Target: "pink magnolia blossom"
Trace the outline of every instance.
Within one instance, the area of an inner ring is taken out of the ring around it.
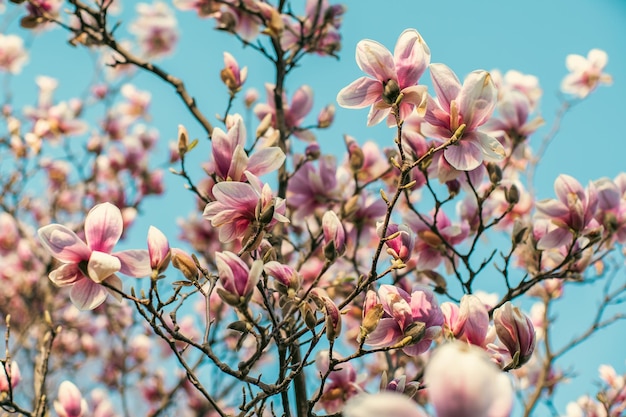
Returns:
[[[612,181],[608,178],[604,178],[594,181],[594,187],[597,189],[598,203],[597,211],[594,218],[603,226],[606,232],[612,235],[612,239],[620,243],[626,243],[626,190],[622,190],[619,185],[620,177]]]
[[[438,98],[429,98],[425,119],[427,123],[423,125],[423,133],[427,136],[446,141],[456,134],[459,135],[459,141],[453,146],[448,147],[444,152],[445,159],[455,168],[462,171],[471,171],[478,167],[484,160],[491,161],[501,160],[505,156],[504,147],[494,138],[478,129],[491,117],[497,101],[497,90],[488,72],[481,70],[474,71],[468,75],[462,85],[452,70],[443,64],[430,64],[431,79]],[[462,132],[458,132],[461,125],[466,125]]]
[[[583,233],[586,228],[593,228],[598,226],[594,218],[598,204],[598,197],[594,184],[590,183],[587,189],[583,189],[579,182],[571,176],[561,174],[555,181],[554,188],[558,199],[543,200],[536,203],[538,218],[550,220],[547,232],[539,240],[537,245],[538,249],[556,248],[572,241],[573,233]]]
[[[342,89],[337,96],[337,101],[340,106],[347,108],[363,108],[371,105],[367,125],[371,126],[379,123],[386,118],[388,126],[395,126],[396,118],[391,113],[392,106],[399,100],[399,118],[404,121],[416,108],[421,115],[425,109],[427,98],[426,87],[417,85],[419,79],[424,72],[430,61],[430,50],[419,33],[414,29],[406,29],[399,37],[392,56],[390,51],[378,42],[371,40],[362,40],[357,44],[356,53],[356,60],[360,69],[372,77],[361,77]]]
[[[169,244],[167,238],[160,230],[153,226],[150,226],[147,239],[149,259],[152,270],[153,276],[164,272],[169,264],[171,255]]]
[[[39,239],[48,252],[62,264],[49,274],[50,280],[59,287],[71,286],[70,299],[75,306],[82,310],[92,310],[104,302],[107,295],[107,288],[100,284],[105,284],[121,291],[122,283],[116,272],[135,277],[149,276],[151,272],[148,254],[146,250],[128,250],[112,253],[113,248],[122,235],[123,225],[122,214],[117,207],[109,203],[101,203],[92,208],[85,220],[85,231],[86,243],[67,227],[59,224],[51,224],[38,229]],[[110,291],[115,297],[120,298],[116,292]]]
[[[441,308],[444,316],[445,326],[452,336],[458,340],[465,341],[471,344],[483,347],[489,327],[489,315],[484,303],[476,295],[464,295],[461,299],[460,306],[450,302],[442,303]]]
[[[211,173],[215,173],[218,179],[234,181],[245,181],[244,171],[248,171],[256,176],[260,176],[278,169],[283,163],[285,159],[285,153],[278,147],[267,147],[257,150],[249,157],[245,150],[246,137],[247,133],[243,120],[240,115],[235,115],[230,121],[231,125],[226,133],[221,128],[214,128],[212,136],[212,162],[206,169]]]
[[[292,98],[291,103],[289,103],[285,93],[282,98],[285,121],[287,129],[300,139],[308,141],[315,140],[311,132],[299,129],[305,118],[311,110],[313,105],[313,91],[308,85],[304,85],[297,89]],[[275,86],[269,83],[265,85],[267,99],[267,103],[260,103],[255,106],[254,111],[259,120],[263,120],[267,114],[272,114],[272,127],[278,128],[276,120],[276,106],[274,98],[274,92]]]
[[[14,361],[9,362],[11,363],[5,362],[0,363],[0,394],[15,390],[15,389],[19,384],[21,380],[21,373],[18,364]],[[10,378],[10,385],[9,382],[9,376]]]
[[[571,94],[581,99],[584,98],[601,84],[608,85],[612,83],[612,76],[603,72],[604,68],[608,61],[608,56],[605,51],[597,49],[591,49],[586,58],[580,55],[575,54],[571,54],[566,57],[566,65],[570,73],[563,79],[560,90],[567,94]]]
[[[362,389],[357,380],[357,375],[353,366],[349,361],[336,366],[330,373],[324,385],[320,399],[316,406],[323,409],[330,414],[341,412],[346,402],[351,398],[362,391]],[[320,373],[324,374],[328,371],[330,364],[329,351],[320,351],[317,355],[315,362],[317,368]],[[342,359],[340,355],[334,353],[333,357],[335,360]]]
[[[404,224],[400,225],[395,224],[391,224],[387,227],[386,236],[387,238],[397,233],[397,236],[391,239],[384,240],[387,247],[387,253],[392,256],[395,260],[399,260],[407,264],[412,255],[413,248],[415,243],[415,236],[411,231],[408,226]],[[382,227],[383,223],[382,222],[377,225],[377,232],[380,236],[382,232]]]
[[[275,278],[279,287],[279,291],[285,293],[290,291],[294,292],[301,288],[302,282],[302,276],[290,266],[285,264],[282,264],[276,261],[271,261],[264,264],[264,271],[266,274]]]
[[[10,72],[10,73],[15,74],[19,73],[28,59],[28,55],[23,45],[23,40],[19,36],[11,34],[3,35],[5,34],[0,33],[0,71]]]
[[[227,52],[224,52],[224,60],[225,68],[221,70],[220,76],[222,80],[229,89],[232,95],[240,90],[247,77],[247,67],[240,68],[239,64],[231,54]]]
[[[260,260],[253,261],[251,268],[238,256],[231,252],[226,251],[215,253],[215,260],[218,272],[219,278],[223,291],[218,291],[223,300],[232,305],[237,305],[247,302],[251,296],[263,271],[263,262]]]
[[[328,259],[334,259],[338,256],[342,256],[346,249],[346,235],[344,227],[334,211],[329,210],[323,215],[322,222],[324,241],[324,250],[330,252],[327,256]]]
[[[160,58],[173,52],[178,39],[177,22],[175,15],[169,7],[163,2],[158,1],[152,4],[144,3],[138,3],[136,7],[138,17],[131,25],[129,29],[135,35],[144,55],[150,58]]]
[[[534,110],[537,106],[542,95],[542,90],[539,84],[539,80],[536,76],[528,74],[524,74],[516,70],[509,70],[504,75],[498,70],[493,70],[490,73],[495,84],[498,90],[499,101],[504,100],[512,93],[521,93],[526,97],[530,105],[531,110]]]
[[[491,361],[489,357],[482,349],[457,342],[445,344],[437,349],[427,364],[424,379],[429,400],[436,412],[436,417],[506,417],[510,415],[513,402],[513,391],[508,377],[497,368]]]
[[[383,416],[396,417],[428,417],[428,415],[417,403],[406,396],[396,392],[387,391],[379,393],[371,394],[363,393],[354,397],[348,401],[343,410],[342,414],[346,417],[379,417]]]
[[[63,381],[59,387],[57,400],[54,403],[54,408],[59,417],[80,417],[85,416],[88,411],[87,401],[83,398],[78,388],[70,381]]]
[[[512,365],[515,369],[527,362],[530,358],[535,348],[536,338],[534,327],[531,319],[527,316],[518,308],[513,306],[510,302],[506,302],[504,305],[494,310],[493,317],[495,328],[499,339],[507,349],[513,361]]]
[[[345,9],[344,5],[330,5],[327,0],[307,0],[305,7],[305,15],[296,19],[286,19],[284,16],[285,23],[285,27],[280,39],[282,48],[286,50],[293,48],[299,48],[303,39],[308,40],[303,44],[308,51],[315,52],[321,55],[332,55],[341,48],[341,37],[339,30]]]
[[[262,185],[259,179],[249,172],[245,173],[250,183],[234,182],[229,181],[217,183],[213,186],[212,191],[215,201],[208,203],[205,208],[203,214],[211,223],[215,227],[219,228],[219,238],[221,242],[229,242],[239,239],[252,238],[257,231],[255,227],[270,228],[277,222],[290,222],[284,215],[286,209],[284,200],[273,196],[271,188],[268,184]]]
[[[373,347],[385,347],[392,346],[403,341],[406,337],[413,337],[412,331],[416,325],[425,324],[425,333],[418,340],[410,340],[403,350],[407,355],[416,356],[428,350],[433,339],[441,333],[441,327],[444,323],[444,317],[432,291],[426,287],[421,287],[417,289],[410,295],[405,291],[393,285],[381,285],[378,291],[377,302],[382,305],[383,314],[374,331],[367,336],[365,343]],[[363,313],[367,315],[367,307]]]
[[[424,221],[412,212],[407,213],[405,220],[411,229],[416,233],[415,254],[415,262],[421,270],[434,269],[445,259],[444,255],[450,251],[446,244],[451,245],[457,245],[467,238],[469,234],[469,226],[465,221],[458,224],[452,223],[443,210],[439,210],[436,215],[434,220],[427,216],[423,216]],[[433,232],[428,224],[432,224],[438,230],[439,235]]]

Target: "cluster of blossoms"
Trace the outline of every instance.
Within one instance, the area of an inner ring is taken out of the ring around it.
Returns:
[[[566,174],[555,181],[556,198],[535,202],[522,178],[533,158],[528,139],[544,123],[537,107],[542,93],[537,78],[516,72],[474,70],[462,80],[447,65],[431,62],[431,51],[417,29],[402,31],[392,52],[374,40],[362,40],[356,47],[356,65],[367,74],[340,90],[335,101],[345,108],[369,108],[366,125],[384,122],[396,132],[395,147],[384,147],[345,135],[346,157],[342,160],[323,154],[314,132],[334,123],[334,105],[320,109],[315,122],[307,123],[314,108],[313,90],[305,84],[286,94],[284,78],[306,53],[335,56],[341,45],[339,31],[345,8],[322,0],[307,0],[301,17],[284,5],[255,0],[174,0],[174,7],[216,20],[218,29],[237,35],[244,45],[253,45],[278,67],[276,83],[265,85],[267,101],[259,104],[257,90],[247,90],[242,104],[259,119],[253,133],[243,116],[231,110],[248,80],[248,70],[226,51],[220,77],[228,92],[227,110],[216,128],[203,116],[181,82],[149,62],[173,53],[179,38],[175,14],[164,2],[137,4],[137,18],[128,28],[140,53],[132,56],[133,43],[113,42],[114,30],[99,26],[114,2],[99,2],[95,9],[76,3],[72,44],[108,44],[111,84],[95,84],[88,99],[55,100],[56,79],[38,77],[39,101],[19,114],[7,105],[2,112],[9,128],[0,145],[10,157],[17,177],[0,183],[10,198],[0,197],[0,278],[7,288],[0,297],[7,322],[37,343],[0,363],[0,403],[15,410],[24,374],[51,374],[57,395],[41,394],[60,417],[115,416],[115,403],[102,388],[122,393],[140,394],[143,409],[155,416],[178,402],[189,415],[268,415],[282,405],[287,415],[293,397],[300,415],[312,410],[354,417],[385,415],[454,417],[510,416],[513,409],[515,381],[527,409],[564,379],[538,341],[548,342],[550,302],[562,296],[565,283],[582,277],[592,263],[601,268],[605,254],[626,241],[626,174],[590,182],[586,188]],[[197,199],[193,216],[180,222],[183,237],[195,253],[171,246],[168,237],[153,225],[148,228],[146,249],[116,250],[147,196],[163,193],[163,173],[148,162],[160,138],[148,124],[152,96],[124,79],[130,64],[152,71],[174,87],[212,142],[199,182],[188,170],[189,156],[201,146],[181,124],[169,158]],[[608,59],[600,50],[592,50],[588,57],[569,56],[562,91],[581,99],[611,78],[602,71]],[[591,415],[611,417],[624,414],[624,379],[605,366],[600,372],[605,385],[597,401],[584,397],[567,408],[568,417]],[[58,1],[29,0],[22,26],[43,28],[59,18]],[[26,59],[20,38],[0,35],[0,70],[18,73]],[[493,227],[511,236],[507,247],[477,260],[479,243]],[[99,370],[90,393],[64,378],[70,368],[79,381],[83,358]],[[484,268],[493,263],[503,279],[497,293],[489,295],[476,291]],[[21,198],[18,188],[31,179],[30,165],[47,183],[45,198]],[[56,369],[22,365],[32,350],[52,354],[63,351]],[[83,113],[94,104],[104,105],[107,113],[96,129],[89,125]],[[517,305],[523,293],[540,299],[527,316]],[[29,321],[29,304],[45,318],[35,327]],[[420,80],[428,71],[433,92]],[[513,276],[513,264],[524,270],[521,279]],[[173,362],[183,366],[182,374],[168,369]],[[305,386],[315,376],[315,391]],[[54,288],[40,282],[47,275]]]

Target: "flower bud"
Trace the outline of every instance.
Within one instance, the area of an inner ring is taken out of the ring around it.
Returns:
[[[329,104],[321,110],[318,116],[318,128],[329,128],[332,123],[334,119],[335,111],[335,105]]]
[[[383,83],[383,92],[382,96],[383,100],[386,104],[391,105],[395,104],[400,94],[400,88],[396,80],[391,79]]]
[[[324,249],[326,258],[333,261],[337,256],[341,256],[345,252],[346,246],[346,237],[344,228],[336,214],[332,211],[328,211],[323,215],[322,223],[324,238]]]
[[[251,268],[238,256],[231,252],[226,251],[224,252],[218,252],[214,255],[219,277],[223,290],[218,292],[225,302],[235,306],[247,303],[254,290],[263,270],[263,264],[261,260],[254,261]]]
[[[259,94],[257,90],[253,88],[249,88],[251,89],[246,90],[244,97],[244,103],[247,109],[251,108],[254,103],[258,100],[259,96]]]
[[[305,152],[306,157],[310,160],[316,160],[320,157],[321,153],[320,147],[318,143],[316,142],[312,142],[314,143],[311,143],[306,147]]]
[[[169,244],[166,236],[158,229],[156,227],[150,226],[147,239],[148,248],[150,263],[153,273],[153,278],[156,278],[160,274],[166,270],[169,264],[171,256]]]
[[[499,340],[504,344],[514,361],[509,366],[512,368],[518,368],[529,360],[534,350],[536,340],[534,327],[530,318],[525,315],[519,308],[513,306],[509,301],[504,304],[493,312],[493,320]]]
[[[490,180],[493,185],[495,185],[499,184],[502,179],[502,171],[500,167],[496,164],[492,162],[488,162],[486,166],[489,177]]]
[[[181,271],[187,280],[192,281],[196,281],[198,277],[198,269],[192,257],[185,252],[181,250],[176,248],[171,248],[171,262],[173,267]]]
[[[186,129],[183,125],[179,125],[178,128],[178,151],[181,158],[184,156],[188,149],[189,143],[188,137],[188,133]]]
[[[506,201],[510,204],[516,204],[519,202],[520,196],[519,190],[514,184],[509,187],[509,188],[505,190],[505,195]]]

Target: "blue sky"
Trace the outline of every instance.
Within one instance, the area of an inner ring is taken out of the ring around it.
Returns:
[[[566,73],[565,56],[571,53],[586,55],[591,48],[601,48],[609,54],[609,62],[606,71],[613,75],[613,86],[600,88],[585,101],[575,106],[566,116],[559,134],[551,145],[536,175],[535,185],[539,198],[553,198],[553,181],[561,173],[571,174],[583,184],[603,176],[613,177],[626,169],[623,117],[626,86],[626,0],[537,0],[515,1],[489,0],[394,0],[390,1],[348,0],[342,29],[343,45],[339,60],[314,56],[306,58],[288,81],[288,95],[302,84],[309,84],[315,92],[315,103],[311,121],[324,105],[335,102],[336,92],[362,74],[354,61],[355,45],[363,38],[375,39],[392,50],[398,36],[406,28],[417,28],[430,48],[433,62],[444,62],[462,78],[474,69],[513,69],[538,76],[544,93],[539,110],[548,124],[534,136],[532,143],[536,147],[550,127],[559,104],[557,96],[561,80]],[[183,79],[206,115],[223,114],[227,99],[226,90],[218,76],[223,65],[222,53],[227,50],[243,65],[249,66],[249,76],[246,86],[258,88],[264,100],[263,82],[273,79],[270,64],[249,48],[243,48],[227,35],[213,31],[214,22],[197,19],[193,13],[179,14],[181,39],[177,55],[161,62],[166,69]],[[80,93],[91,79],[93,58],[83,50],[67,46],[65,33],[56,30],[34,38],[30,64],[11,83],[16,105],[33,102],[35,97],[34,76],[44,74],[59,78],[61,83],[57,97],[63,99]],[[565,402],[593,389],[599,363],[612,363],[620,373],[625,373],[623,344],[615,344],[626,331],[626,326],[619,324],[566,357],[563,366],[574,365],[580,377],[557,391],[557,405],[562,413]],[[193,206],[192,196],[182,189],[183,182],[173,176],[167,179],[169,194],[162,199],[150,199],[128,245],[143,244],[148,225],[153,223],[171,236],[177,233],[173,219],[184,216]],[[148,75],[139,75],[133,80],[140,88],[150,90],[153,95],[152,113],[164,144],[175,137],[178,124],[185,123],[192,137],[200,136],[202,131],[186,112],[172,89]],[[383,147],[391,144],[394,133],[382,125],[367,129],[365,123],[367,110],[347,110],[338,107],[334,126],[317,136],[323,151],[342,152],[344,132],[360,141],[375,140]],[[589,322],[597,298],[586,287],[571,290],[572,300],[558,312],[563,341],[574,331]],[[208,157],[210,149],[207,143],[201,144],[195,152],[199,160]],[[124,1],[124,17],[132,13],[133,1]],[[13,23],[6,33],[20,32]],[[168,155],[164,145],[162,159]]]

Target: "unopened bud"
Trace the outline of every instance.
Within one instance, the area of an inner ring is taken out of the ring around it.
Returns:
[[[369,308],[365,315],[362,322],[361,329],[361,340],[363,340],[370,334],[375,331],[384,312],[382,304],[377,304]]]
[[[449,195],[452,198],[459,194],[461,188],[460,183],[458,180],[454,179],[446,182],[446,185],[448,189]]]
[[[411,341],[410,344],[414,344],[420,342],[423,338],[425,333],[426,327],[425,323],[416,321],[412,323],[408,326],[404,332],[405,336],[411,337]]]
[[[502,171],[500,167],[496,164],[492,162],[491,162],[486,165],[487,169],[491,183],[495,185],[499,184],[502,179]]]
[[[198,270],[196,265],[193,259],[186,253],[179,249],[171,249],[171,262],[173,267],[181,271],[185,278],[190,281],[196,281],[198,276]]]
[[[189,142],[188,139],[188,133],[185,127],[182,124],[178,126],[178,151],[181,158],[184,156],[188,149]]]
[[[518,203],[520,198],[520,194],[518,189],[513,183],[505,192],[505,196],[506,200],[508,203],[513,205]]]
[[[313,142],[306,147],[305,152],[307,159],[312,160],[316,160],[320,157],[321,153],[320,147],[318,143],[317,142]]]
[[[391,79],[383,83],[383,92],[382,96],[383,100],[386,104],[391,105],[395,104],[400,94],[400,89],[397,81]]]

